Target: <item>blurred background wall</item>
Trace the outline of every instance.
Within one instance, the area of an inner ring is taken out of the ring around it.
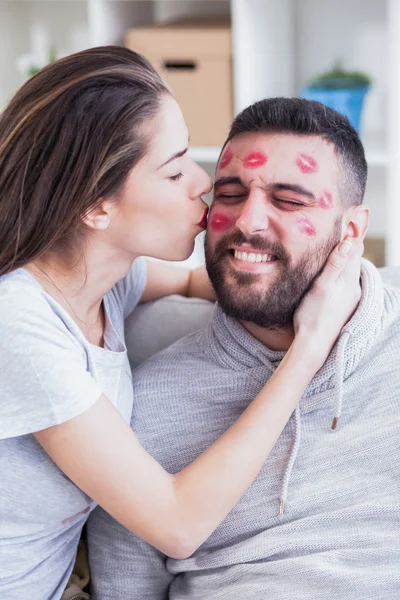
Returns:
[[[400,263],[400,0],[59,0],[0,0],[0,110],[29,74],[53,59],[87,47],[111,43],[124,44],[145,53],[172,83],[190,126],[200,125],[200,137],[194,136],[191,155],[212,175],[230,121],[240,109],[262,97],[298,95],[315,75],[328,71],[339,61],[344,69],[362,71],[372,80],[362,111],[360,133],[366,149],[369,171],[366,202],[371,208],[371,223],[366,253],[377,265]],[[195,252],[188,262],[194,266],[203,261],[202,240],[198,239]],[[190,18],[190,24],[170,25]],[[202,119],[209,127],[201,127]]]

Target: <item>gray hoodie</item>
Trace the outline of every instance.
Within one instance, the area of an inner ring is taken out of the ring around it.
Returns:
[[[399,600],[400,591],[400,292],[383,286],[379,272],[365,260],[362,269],[362,299],[356,312],[345,328],[322,369],[314,377],[256,480],[225,520],[193,556],[185,560],[171,560],[130,533],[97,507],[89,520],[89,541],[94,600],[145,600],[171,599],[288,600],[323,599],[336,600]],[[283,353],[269,350],[254,338],[236,321],[226,316],[217,305],[208,327],[183,339],[154,357],[134,373],[134,410],[131,424],[145,448],[170,472],[177,472],[190,463],[228,428],[251,402],[283,357]],[[285,513],[280,515],[280,506],[285,502]]]

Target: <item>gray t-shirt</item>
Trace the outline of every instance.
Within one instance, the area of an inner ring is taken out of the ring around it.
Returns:
[[[106,322],[103,348],[90,344],[68,314],[37,282],[25,269],[19,269],[0,278],[0,471],[1,475],[0,498],[0,598],[10,600],[58,600],[62,594],[72,570],[82,527],[95,503],[68,479],[52,461],[37,442],[33,433],[68,420],[86,411],[104,393],[129,422],[133,399],[130,367],[124,340],[124,319],[137,305],[145,285],[145,260],[137,259],[126,277],[115,285],[104,298]]]

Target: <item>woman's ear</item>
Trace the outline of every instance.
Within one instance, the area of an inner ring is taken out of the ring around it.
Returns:
[[[369,221],[369,208],[361,204],[350,208],[345,215],[343,219],[343,235],[342,240],[348,239],[355,243],[363,243],[365,237],[368,229]]]
[[[113,205],[113,203],[107,201],[103,201],[98,204],[95,208],[88,211],[82,215],[82,220],[85,225],[90,228],[96,230],[103,230],[107,229],[111,221]]]

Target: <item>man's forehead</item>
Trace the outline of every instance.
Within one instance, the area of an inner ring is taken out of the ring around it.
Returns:
[[[225,168],[227,161],[223,158],[232,154],[232,158],[246,160],[245,154],[254,155],[255,167],[264,166],[258,163],[262,158],[256,154],[262,151],[266,155],[264,164],[277,158],[281,164],[291,165],[295,161],[306,163],[303,168],[297,165],[302,172],[314,172],[317,165],[321,162],[321,166],[336,165],[336,156],[333,144],[319,136],[308,136],[289,133],[276,133],[246,132],[235,136],[225,148],[218,168]]]

